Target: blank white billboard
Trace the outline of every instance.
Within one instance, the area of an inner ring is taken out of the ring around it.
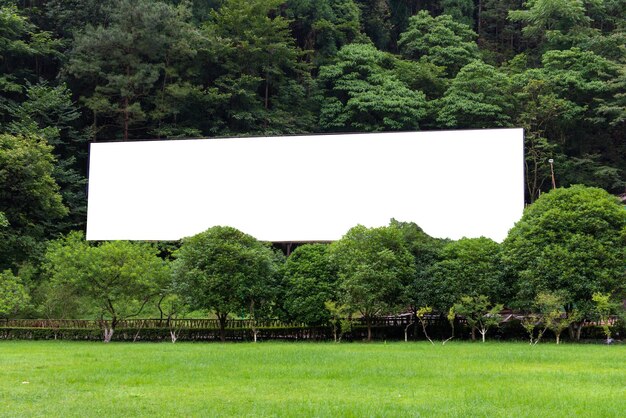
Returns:
[[[524,207],[523,152],[523,129],[498,129],[489,130],[449,131],[209,139],[100,143],[91,144],[90,157],[87,235],[88,240],[175,240],[198,233],[216,225],[233,226],[264,241],[280,242],[331,241],[339,239],[353,226],[361,224],[369,227],[387,225],[390,219],[416,222],[431,236],[451,239],[485,236],[501,242],[521,215]]]

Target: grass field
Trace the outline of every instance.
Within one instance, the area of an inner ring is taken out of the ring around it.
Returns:
[[[327,343],[156,344],[0,341],[0,415],[5,416],[248,416],[392,416],[498,416],[517,417],[572,416],[624,417],[626,413],[626,346],[576,345],[541,345],[533,347],[520,343],[449,343],[445,346],[422,343],[331,344]]]

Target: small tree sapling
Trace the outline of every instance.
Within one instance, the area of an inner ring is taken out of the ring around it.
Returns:
[[[475,331],[478,330],[482,337],[482,342],[485,342],[486,334],[491,327],[499,325],[501,320],[500,313],[503,308],[503,304],[492,305],[486,296],[480,295],[475,297],[469,296],[465,296],[461,298],[461,302],[454,305],[454,310],[459,314],[465,317],[472,330],[472,340],[475,340]]]

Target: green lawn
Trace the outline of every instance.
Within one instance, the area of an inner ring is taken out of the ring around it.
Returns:
[[[299,343],[199,343],[157,344],[0,341],[0,415],[5,416],[241,416],[460,416],[501,416],[514,417],[573,416],[624,417],[626,412],[626,346],[544,344],[533,347],[520,343],[449,343],[445,346],[420,343],[363,344]]]

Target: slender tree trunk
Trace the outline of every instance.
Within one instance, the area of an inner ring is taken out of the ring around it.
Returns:
[[[479,37],[483,36],[482,35],[482,14],[483,4],[482,0],[479,0],[478,4],[477,23],[477,32]]]
[[[129,121],[129,99],[127,94],[124,98],[124,108],[123,112],[124,118],[124,127],[123,129],[124,141],[128,141]],[[128,66],[127,65],[126,70],[127,78],[130,79],[130,67]]]
[[[93,116],[94,120],[93,125],[93,142],[97,142],[97,112],[95,111],[93,111]]]
[[[425,320],[425,319],[420,316],[418,316],[418,318],[421,324],[423,332],[428,341],[433,345],[434,345],[434,343],[427,333],[427,324]]]
[[[253,336],[253,340],[255,344],[257,342],[257,338],[258,332],[256,325],[255,306],[255,301],[251,299],[250,306],[251,329]]]
[[[142,319],[141,324],[136,333],[134,337],[133,342],[136,342],[139,337],[141,329],[143,328],[145,321],[143,321]]]
[[[368,315],[366,318],[367,328],[368,332],[367,333],[367,341],[370,342],[371,342],[372,338],[372,328],[371,319]]]
[[[414,323],[414,321],[412,320],[405,326],[404,331],[404,341],[407,342],[408,342],[408,330]]]
[[[223,314],[217,313],[218,318],[220,327],[220,338],[221,342],[225,342],[225,328],[227,317],[228,314]]]
[[[264,104],[266,111],[269,107],[269,71],[266,71],[265,93]]]
[[[129,110],[128,112],[129,102],[128,97],[124,97],[124,108],[123,113],[124,117],[123,134],[124,141],[128,141],[129,121]]]

